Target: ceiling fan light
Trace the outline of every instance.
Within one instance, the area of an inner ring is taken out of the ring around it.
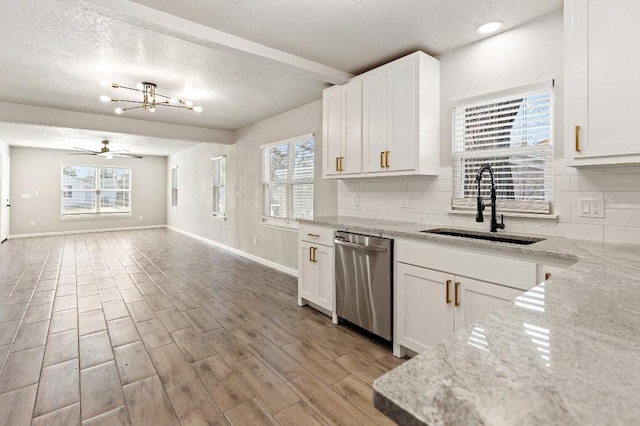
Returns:
[[[136,87],[138,90],[143,90],[144,87],[142,83],[138,83],[137,82]]]
[[[178,103],[180,99],[173,97],[169,99],[169,103],[174,104]]]
[[[110,160],[113,159],[113,155],[109,154],[108,153],[105,157],[106,160]]]
[[[149,109],[149,111],[153,113],[153,112],[157,111],[156,110],[155,106],[150,106]]]
[[[118,114],[122,114],[124,112],[123,109],[118,107],[119,108],[115,108],[115,113]]]
[[[112,100],[109,96],[103,95],[101,95],[100,98],[101,101],[104,102],[110,102]]]
[[[109,82],[105,80],[102,80],[98,83],[103,87],[107,87],[111,84]]]
[[[183,102],[188,106],[191,107],[193,106],[193,102],[189,100],[187,100]]]
[[[203,110],[201,106],[194,106],[192,109],[193,111],[198,112],[202,112]]]

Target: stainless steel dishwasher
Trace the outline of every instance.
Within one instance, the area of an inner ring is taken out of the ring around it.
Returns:
[[[338,231],[335,234],[335,255],[336,311],[338,318],[346,320],[364,329],[389,341],[392,339],[392,260],[393,240],[384,238]]]

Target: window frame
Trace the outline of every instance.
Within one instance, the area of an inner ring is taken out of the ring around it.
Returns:
[[[60,219],[72,219],[97,218],[122,217],[131,217],[133,213],[132,186],[133,173],[131,167],[127,166],[113,165],[81,164],[76,164],[62,163],[60,177],[61,177],[60,188]],[[95,169],[95,187],[92,189],[75,189],[69,188],[70,185],[64,186],[64,171],[65,167],[89,167]],[[95,194],[94,207],[94,212],[86,212],[70,213],[64,211],[64,200],[73,197],[73,192],[89,192]],[[101,189],[101,176],[100,178],[101,169],[123,169],[128,170],[128,176],[129,182],[128,189]],[[101,211],[100,194],[103,192],[124,192],[128,194],[128,211]]]
[[[226,187],[226,156],[224,155],[211,158],[213,169],[213,177],[212,194],[213,198],[212,203],[212,216],[226,221],[226,194],[227,196]],[[224,201],[221,210],[220,195],[222,191]],[[224,179],[224,185],[219,184]],[[224,167],[220,166],[224,165]]]
[[[451,112],[452,128],[451,138],[452,142],[452,163],[450,212],[455,214],[475,211],[476,205],[475,195],[471,197],[460,197],[464,190],[464,182],[466,174],[460,160],[470,159],[474,157],[515,155],[516,156],[534,152],[543,160],[544,187],[545,191],[543,200],[506,199],[498,197],[497,205],[501,211],[514,216],[522,215],[528,217],[544,217],[553,215],[554,155],[555,100],[554,87],[554,81],[550,80],[526,85],[460,100],[453,103]],[[548,91],[549,101],[549,121],[548,126],[549,134],[548,143],[517,147],[506,147],[494,149],[480,150],[465,155],[465,151],[456,150],[460,142],[456,140],[457,135],[456,126],[456,109],[461,108],[466,109],[530,96]],[[483,193],[489,186],[489,177],[483,180]],[[483,152],[487,154],[480,155]]]
[[[170,168],[170,206],[173,211],[177,211],[178,209],[178,166]]]
[[[312,185],[313,193],[311,199],[311,219],[314,217],[315,203],[314,197],[315,193],[315,137],[313,133],[309,133],[265,144],[260,146],[261,154],[261,190],[262,194],[261,199],[261,214],[260,223],[266,226],[272,226],[277,228],[294,229],[298,228],[298,218],[293,217],[293,190],[296,185]],[[288,145],[287,159],[288,163],[287,172],[287,180],[281,181],[266,180],[265,159],[265,150],[284,145]],[[311,139],[313,142],[313,152],[314,158],[312,162],[313,166],[312,179],[294,179],[295,161],[295,156],[290,154],[294,152],[296,143],[302,142]],[[266,200],[266,196],[265,187],[269,185],[285,185],[287,197],[285,217],[278,217],[265,214]]]

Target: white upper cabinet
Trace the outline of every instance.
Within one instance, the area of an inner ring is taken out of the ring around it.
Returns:
[[[640,56],[635,54],[640,36],[640,0],[565,0],[565,75],[566,81],[565,104],[565,157],[571,165],[619,164],[640,162],[640,135],[633,124],[636,119],[635,101],[640,98],[640,81],[637,76],[640,65]]]
[[[323,94],[323,133],[324,137],[323,152],[323,177],[337,177],[362,173],[362,81],[354,80],[342,86],[334,86],[325,90]]]
[[[326,152],[324,166],[324,177],[361,177],[381,175],[413,175],[418,174],[437,175],[439,167],[439,61],[421,52],[416,52],[354,78],[347,85],[326,89],[324,93],[324,123]],[[355,151],[355,140],[360,140],[359,157]],[[357,158],[356,164],[352,168],[350,158]],[[342,142],[339,156],[337,151],[338,140]],[[341,91],[339,106],[336,100]],[[343,129],[338,136],[337,128]],[[340,123],[331,122],[340,119]]]

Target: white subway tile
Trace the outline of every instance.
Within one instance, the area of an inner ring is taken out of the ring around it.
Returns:
[[[408,186],[407,191],[412,192],[420,192],[435,191],[436,185],[436,179],[426,180],[412,181],[408,182]]]
[[[554,195],[553,205],[559,207],[577,207],[579,204],[579,198],[603,198],[603,192],[575,192],[563,191],[561,192],[555,192]]]
[[[631,209],[640,209],[640,192],[604,192],[605,207],[608,208]]]
[[[438,214],[442,215],[444,214],[448,214],[451,208],[450,203],[442,203],[422,202],[422,212],[426,214]]]
[[[603,225],[584,224],[566,223],[557,223],[559,224],[543,226],[542,231],[543,235],[559,237],[563,237],[586,240],[599,241],[603,241]]]
[[[454,220],[452,216],[446,215],[422,214],[421,218],[421,223],[426,226],[449,227],[454,226]]]
[[[554,182],[554,190],[560,192],[567,191],[571,191],[571,181],[572,177],[570,176],[556,176]]]
[[[382,185],[382,191],[389,192],[404,192],[408,191],[408,183],[405,181],[391,181],[389,182],[383,182]]]
[[[579,216],[580,208],[571,208],[571,223],[582,223],[606,225],[640,226],[640,210],[628,209],[609,209],[605,204],[605,214],[604,218],[588,218]]]
[[[376,182],[369,181],[365,182],[360,183],[360,191],[363,192],[378,192],[382,191],[382,183],[380,182]]]
[[[604,167],[604,174],[640,174],[640,165],[623,165],[619,166]]]
[[[564,160],[556,160],[554,167],[554,174],[557,176],[587,175],[602,175],[604,172],[602,167],[576,167],[566,166]]]
[[[640,175],[626,174],[620,174],[616,175],[602,175],[580,176],[571,176],[571,191],[640,191]]]
[[[613,226],[608,225],[604,227],[604,241],[607,242],[623,243],[640,244],[640,227]]]
[[[572,208],[570,207],[558,206],[554,206],[554,208],[553,213],[559,216],[558,221],[559,222],[571,222],[571,212]]]
[[[421,223],[421,215],[417,213],[403,213],[395,212],[375,211],[371,211],[371,218],[374,219],[389,220],[405,222],[416,223]]]
[[[356,180],[346,179],[344,180],[340,179],[342,180],[338,180],[338,191],[341,192],[358,192],[360,189],[360,181]]]

